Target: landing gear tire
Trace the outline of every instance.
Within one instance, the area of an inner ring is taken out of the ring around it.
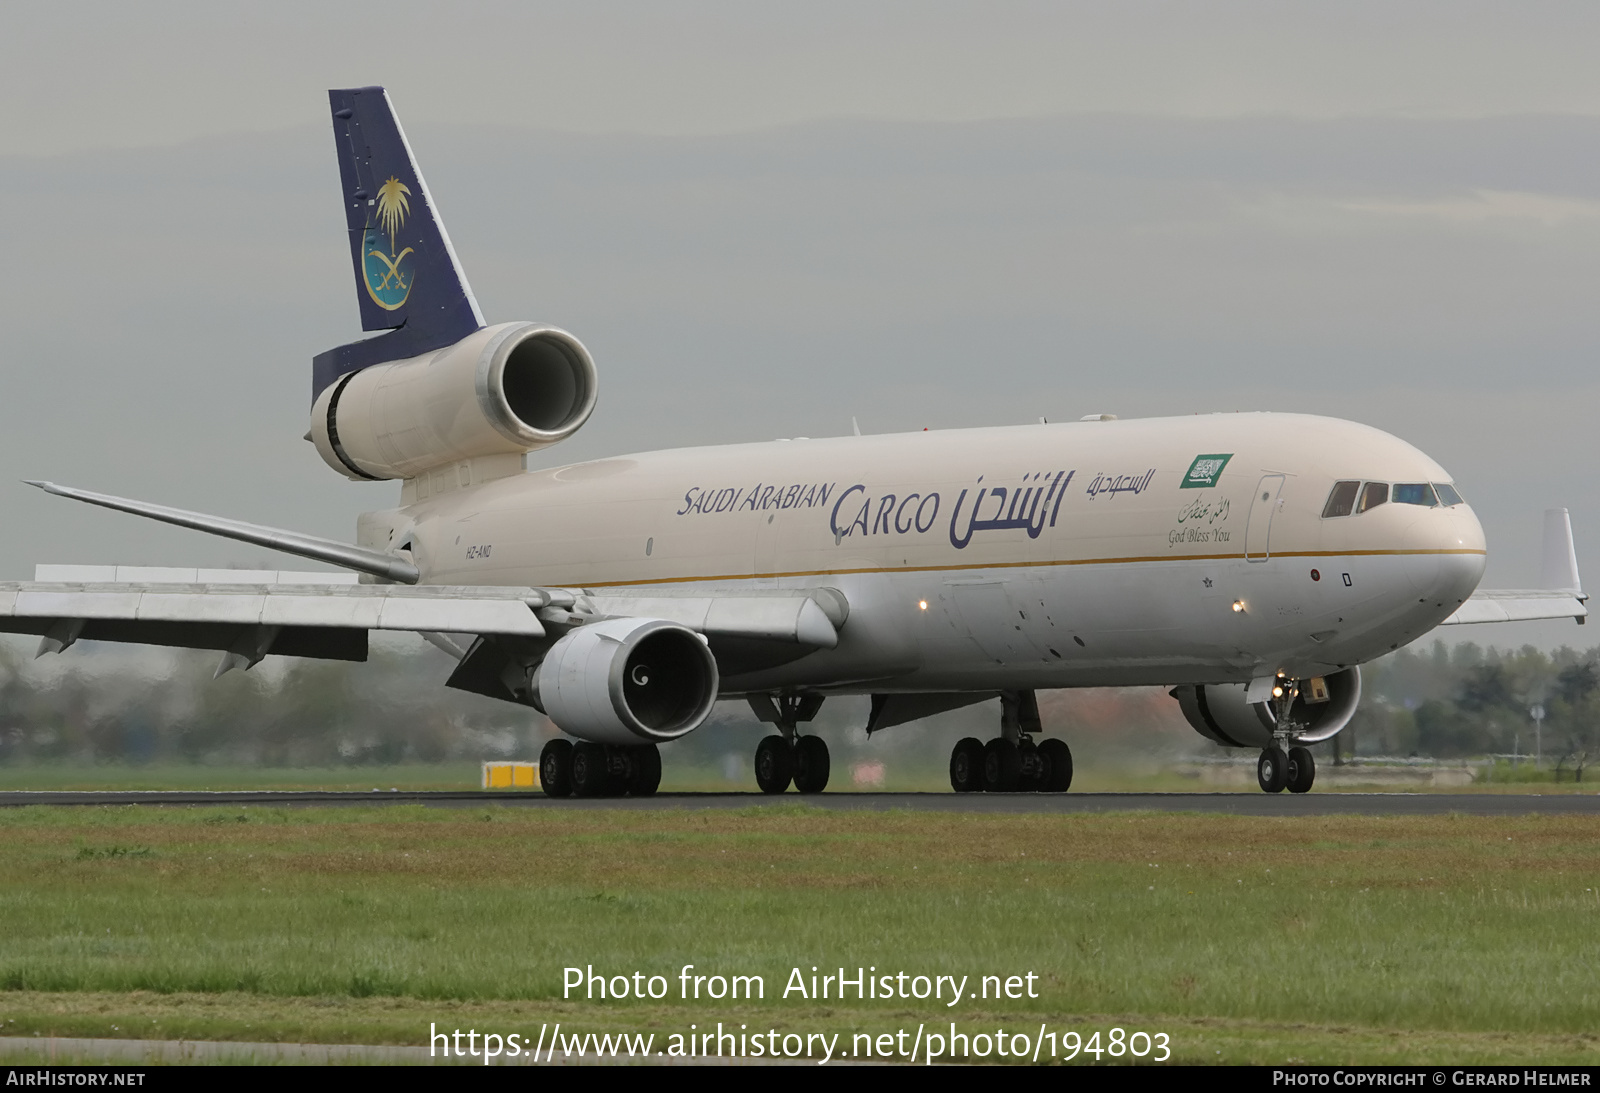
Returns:
[[[1069,790],[1073,776],[1073,764],[1070,749],[1064,741],[1054,738],[1043,740],[1038,746],[1038,753],[1044,761],[1045,777],[1041,790],[1047,792],[1065,792]]]
[[[789,787],[794,771],[794,751],[790,744],[780,735],[772,735],[763,739],[756,750],[755,763],[756,780],[762,792],[768,794],[781,794]]]
[[[559,798],[570,796],[573,790],[571,772],[573,746],[570,740],[558,738],[547,742],[540,755],[540,785],[547,796]]]
[[[604,745],[588,742],[581,742],[573,746],[571,764],[571,784],[573,793],[579,797],[604,797],[612,790],[608,759]]]
[[[662,768],[659,750],[656,745],[642,745],[631,748],[630,767],[627,789],[628,793],[634,796],[643,797],[653,796],[657,791],[661,778]]]
[[[953,748],[950,761],[950,779],[953,790],[958,793],[983,791],[984,787],[984,744],[977,739],[968,737],[959,741]]]
[[[1290,772],[1290,760],[1288,754],[1280,747],[1274,745],[1263,750],[1258,760],[1258,782],[1263,792],[1276,793],[1283,791],[1288,784]]]
[[[830,759],[828,747],[823,739],[814,735],[796,738],[793,748],[793,781],[795,789],[802,794],[820,793],[826,788],[830,773]]]
[[[1315,761],[1309,750],[1303,747],[1290,748],[1287,754],[1288,764],[1286,787],[1291,793],[1305,793],[1311,789],[1315,778]]]
[[[1001,736],[989,741],[984,748],[983,783],[986,792],[1015,792],[1019,787],[1022,765],[1019,750],[1016,745]]]
[[[1045,788],[1048,778],[1045,764],[1034,742],[1024,739],[1016,745],[1019,758],[1020,768],[1017,788],[1021,791],[1041,791]]]

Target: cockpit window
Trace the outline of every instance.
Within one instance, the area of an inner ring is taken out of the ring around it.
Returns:
[[[1426,507],[1462,505],[1463,500],[1453,486],[1445,483],[1398,483],[1391,487],[1388,483],[1351,481],[1336,481],[1325,505],[1322,515],[1324,519],[1363,513],[1389,501]]]
[[[1394,486],[1392,500],[1397,503],[1408,504],[1431,507],[1438,505],[1438,501],[1431,483],[1401,483]]]
[[[1368,482],[1363,490],[1359,504],[1356,511],[1361,514],[1385,503],[1389,498],[1389,488],[1388,483]]]
[[[1322,514],[1323,518],[1349,516],[1353,510],[1360,485],[1359,481],[1339,481],[1333,487]]]

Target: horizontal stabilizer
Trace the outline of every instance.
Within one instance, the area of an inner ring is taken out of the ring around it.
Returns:
[[[366,548],[296,532],[273,528],[39,481],[27,481],[49,493],[252,544],[406,584],[414,584],[420,579],[417,568],[405,559]]]

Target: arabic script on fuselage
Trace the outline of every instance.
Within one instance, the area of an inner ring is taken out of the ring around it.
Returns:
[[[1231,538],[1230,530],[1216,526],[1226,522],[1231,508],[1229,498],[1220,496],[1210,497],[1202,495],[1187,503],[1179,510],[1176,520],[1178,525],[1168,533],[1169,547],[1185,543],[1229,542]]]
[[[1146,471],[1134,474],[1098,474],[1088,483],[1085,492],[1091,499],[1106,496],[1114,497],[1121,494],[1139,495],[1149,487],[1156,473],[1153,467]]]
[[[748,487],[691,487],[684,495],[676,516],[823,508],[829,512],[829,529],[837,543],[851,537],[925,535],[940,524],[944,498],[936,491],[899,493],[873,490],[861,482],[838,491],[836,482],[808,484],[758,484]],[[960,489],[946,524],[950,544],[957,549],[966,549],[975,534],[1013,530],[1025,532],[1029,538],[1038,538],[1045,528],[1056,526],[1061,504],[1076,473],[1073,469],[1025,473],[1017,483],[1000,485],[979,476],[973,486]],[[1126,476],[1117,492],[1143,492],[1154,471],[1141,476]]]

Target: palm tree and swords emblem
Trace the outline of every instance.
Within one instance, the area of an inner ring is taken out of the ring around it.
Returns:
[[[409,212],[409,188],[396,177],[392,176],[378,188],[375,202],[377,225],[368,227],[363,239],[365,283],[371,297],[381,307],[387,310],[396,310],[405,304],[414,280],[411,264],[405,260],[416,253],[410,245],[396,253],[396,232],[402,227]],[[387,241],[387,252],[382,248]]]

